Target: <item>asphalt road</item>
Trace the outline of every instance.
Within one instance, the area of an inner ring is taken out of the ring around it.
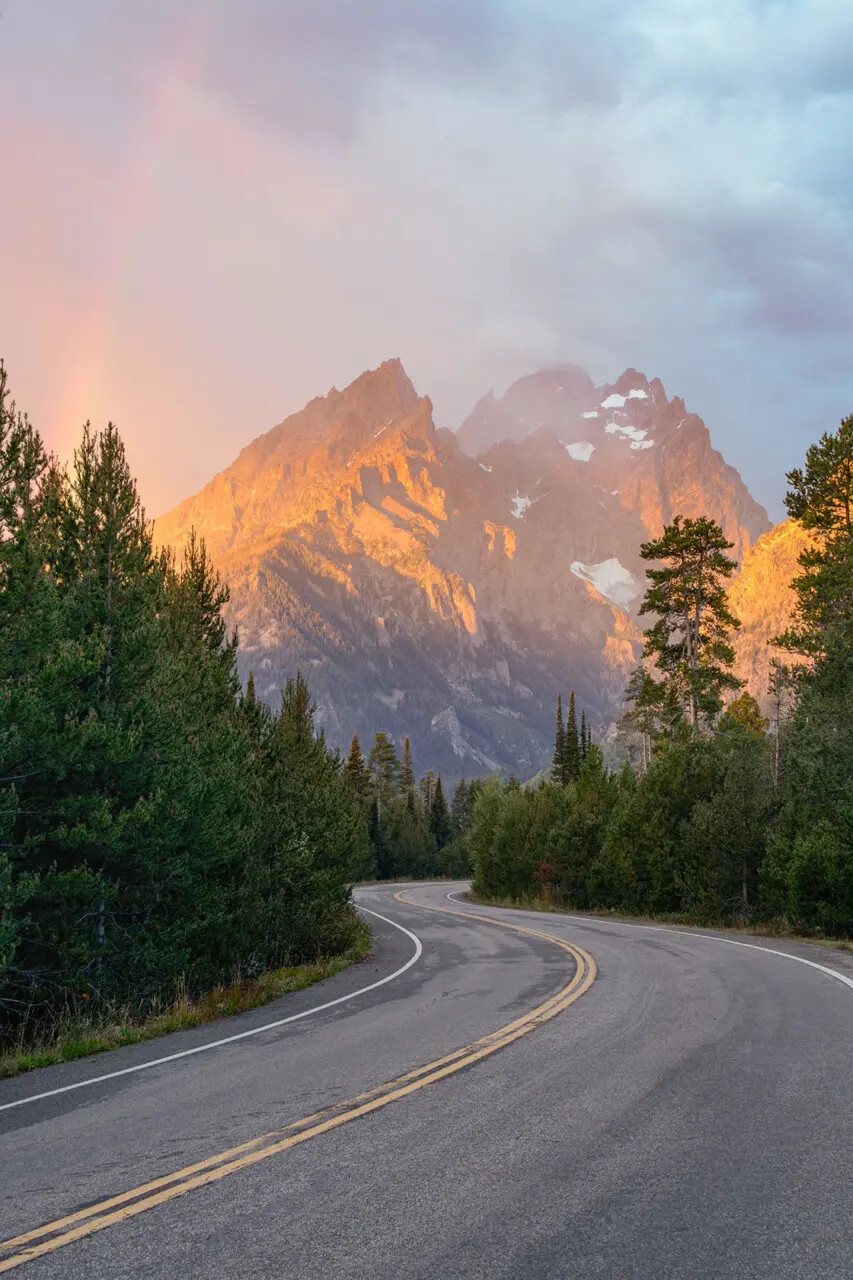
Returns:
[[[301,1280],[481,1277],[633,1280],[853,1278],[853,957],[811,947],[606,921],[503,911],[446,899],[452,885],[405,888],[406,903],[394,898],[401,886],[360,890],[358,900],[380,915],[374,957],[319,986],[225,1022],[0,1083],[0,1237],[36,1233],[13,1250],[48,1249],[14,1269],[31,1278],[297,1277]],[[493,922],[506,921],[577,945],[579,952]],[[455,1052],[508,1025],[504,1040],[487,1040],[457,1058]],[[40,1227],[71,1215],[45,1235]]]

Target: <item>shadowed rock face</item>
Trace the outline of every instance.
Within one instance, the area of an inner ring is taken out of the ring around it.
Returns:
[[[770,524],[737,475],[712,448],[703,421],[631,369],[614,386],[596,389],[582,370],[556,370],[520,380],[502,400],[480,405],[458,434],[434,428],[430,400],[418,396],[399,361],[389,361],[341,391],[333,390],[249,445],[225,472],[155,524],[156,541],[180,547],[192,525],[203,535],[231,589],[230,620],[240,626],[243,675],[252,667],[259,693],[273,703],[284,680],[300,666],[309,679],[328,740],[345,747],[354,729],[365,742],[378,728],[413,739],[419,768],[438,768],[450,777],[502,769],[532,774],[551,757],[555,695],[571,687],[601,725],[612,715],[639,650],[636,613],[645,587],[638,546],[676,513],[715,515],[741,552]],[[474,458],[459,445],[482,445]]]

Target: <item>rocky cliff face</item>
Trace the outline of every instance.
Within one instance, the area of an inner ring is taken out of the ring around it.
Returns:
[[[776,657],[783,661],[791,661],[786,652],[772,648],[769,641],[786,629],[792,620],[795,598],[789,584],[799,573],[798,557],[809,544],[808,536],[796,522],[788,519],[762,535],[744,559],[740,573],[732,586],[729,596],[733,612],[743,622],[734,642],[736,656],[735,671],[766,710],[770,703],[768,692],[771,660]]]
[[[660,383],[629,369],[614,385],[596,389],[581,370],[556,370],[522,379],[500,400],[482,400],[458,434],[434,428],[430,401],[419,397],[398,361],[389,361],[341,391],[333,390],[249,445],[226,471],[156,524],[156,541],[180,546],[192,525],[204,536],[231,589],[231,619],[240,626],[242,663],[254,670],[257,689],[270,700],[297,666],[307,673],[328,738],[345,747],[354,729],[367,741],[377,728],[414,739],[418,765],[456,776],[504,769],[533,774],[550,756],[556,693],[574,686],[580,701],[603,723],[613,711],[638,653],[637,609],[645,586],[638,546],[676,513],[715,515],[741,554],[770,524],[735,473],[711,447],[707,429],[677,398],[669,402]]]

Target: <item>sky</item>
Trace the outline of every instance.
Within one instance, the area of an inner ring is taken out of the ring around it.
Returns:
[[[305,402],[398,355],[419,391],[433,398],[437,425],[457,427],[480,396],[538,368],[565,361],[581,364],[601,383],[632,365],[683,397],[774,518],[781,518],[786,470],[800,463],[807,445],[853,410],[853,3],[843,0],[380,0],[3,0],[0,27],[0,345],[13,391],[52,449],[67,458],[85,421],[119,424],[149,514],[158,514],[198,489],[248,442]]]

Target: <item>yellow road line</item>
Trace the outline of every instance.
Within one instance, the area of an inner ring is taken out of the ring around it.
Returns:
[[[486,1036],[372,1090],[154,1180],[19,1235],[0,1242],[1,1273],[214,1182],[379,1109],[491,1055],[561,1013],[589,989],[596,976],[596,963],[585,950],[551,934],[490,917],[413,903],[398,894],[394,896],[412,907],[481,920],[549,941],[572,955],[576,965],[575,975],[565,987],[533,1009]]]

